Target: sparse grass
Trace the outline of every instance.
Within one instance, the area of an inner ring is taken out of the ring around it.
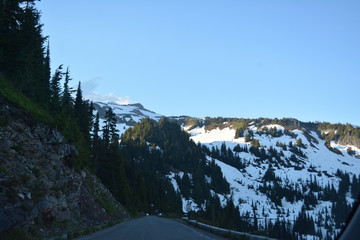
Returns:
[[[0,96],[4,97],[5,99],[19,107],[23,108],[24,109],[30,113],[36,120],[49,124],[53,122],[53,120],[51,116],[40,106],[22,94],[17,91],[1,76],[0,77]],[[8,123],[4,120],[0,120],[0,125]]]
[[[114,206],[112,202],[105,193],[102,193],[95,196],[97,201],[101,206],[101,207],[105,209],[105,210],[108,215],[115,216],[119,214],[118,209]]]
[[[88,188],[89,186],[90,190],[95,197],[96,200],[100,205],[105,210],[107,214],[112,216],[116,216],[120,214],[118,210],[114,205],[111,199],[104,193],[98,193],[96,190],[96,188],[94,182],[93,182],[89,180],[86,181]]]

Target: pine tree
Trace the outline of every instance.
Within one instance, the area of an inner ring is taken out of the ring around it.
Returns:
[[[80,130],[83,134],[86,142],[90,143],[90,133],[92,125],[93,117],[93,113],[92,115],[93,108],[89,102],[90,101],[85,101],[83,98],[81,86],[81,82],[78,82],[78,87],[76,91],[76,95],[75,99],[74,108],[75,116],[77,120]]]
[[[96,170],[94,171],[98,171],[99,165],[99,161],[100,149],[101,145],[99,133],[100,129],[99,122],[99,113],[97,113],[95,117],[95,118],[93,126],[92,143],[91,148],[92,155],[91,156],[91,164],[90,168]]]
[[[354,174],[352,179],[351,188],[351,192],[352,198],[357,199],[359,195],[360,191],[360,181],[359,181],[360,179],[357,178],[355,174]]]
[[[340,179],[338,194],[342,196],[343,195],[344,195],[348,192],[350,184],[350,177],[348,173],[344,173],[340,172],[339,174],[341,181]]]
[[[241,151],[241,147],[238,143],[233,149],[234,153],[235,151],[237,155],[235,156],[239,156],[238,155]]]
[[[180,182],[179,188],[180,186],[181,193],[182,193],[184,197],[188,199],[190,196],[191,183],[189,177],[187,173],[184,173],[182,179],[178,182]]]
[[[50,85],[50,100],[51,108],[52,112],[56,113],[57,112],[60,110],[60,97],[61,91],[60,82],[62,78],[63,74],[62,69],[62,65],[60,65],[56,70],[51,80]]]
[[[304,146],[301,138],[298,138],[296,142],[296,146],[300,147],[304,147],[302,148],[306,147]]]
[[[45,39],[42,35],[42,26],[40,23],[40,15],[39,11],[35,9],[33,1],[27,1],[26,8],[22,3],[26,1],[15,0],[11,1],[2,1],[0,4],[0,72],[4,73],[7,78],[13,82],[13,86],[36,102],[43,105],[49,102],[49,78],[45,79],[46,70],[44,62],[44,48],[43,46]]]
[[[50,44],[48,40],[44,62],[44,78],[43,80],[45,85],[43,90],[44,92],[44,99],[45,97],[44,103],[48,104],[50,100],[50,87],[51,73],[51,69],[50,62],[51,64],[50,55]],[[46,106],[47,108],[50,106]]]
[[[76,95],[74,107],[75,113],[78,119],[81,118],[82,113],[83,115],[84,106],[82,93],[81,86],[81,82],[79,82],[78,85],[76,92]]]
[[[245,136],[245,142],[250,142],[252,139],[252,135],[249,133],[248,132]]]
[[[42,26],[40,23],[40,12],[36,10],[33,4],[28,3],[25,9],[24,16],[21,26],[20,35],[22,41],[21,43],[23,47],[20,58],[22,59],[23,74],[26,79],[22,88],[24,93],[33,99],[37,102],[41,104],[47,101],[47,92],[46,92],[49,83],[45,76],[46,72],[45,65],[44,46],[45,39],[42,35]]]
[[[69,111],[72,109],[73,103],[73,99],[71,95],[73,91],[73,90],[70,86],[69,88],[69,83],[72,79],[70,76],[70,74],[69,67],[68,67],[65,73],[65,76],[63,88],[62,97],[61,101],[62,105],[63,108]]]
[[[225,142],[224,141],[221,145],[221,157],[226,158],[227,156],[227,150]]]
[[[118,131],[120,131],[116,129],[116,125],[117,119],[116,121],[116,116],[112,110],[112,109],[110,106],[105,113],[105,118],[103,130],[103,137],[104,145],[107,146],[108,146],[113,143],[117,144],[119,139],[119,136]]]

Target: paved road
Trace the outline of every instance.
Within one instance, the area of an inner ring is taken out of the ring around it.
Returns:
[[[153,216],[147,216],[141,218],[122,223],[114,227],[83,237],[76,239],[79,240],[163,240],[161,239],[168,240],[224,240],[226,239],[201,230],[188,225],[180,221],[164,218]]]

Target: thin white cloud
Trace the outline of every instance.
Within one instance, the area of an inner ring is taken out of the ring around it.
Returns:
[[[114,93],[109,93],[105,95],[100,95],[95,92],[91,93],[93,94],[88,95],[84,95],[85,98],[95,101],[102,102],[106,103],[111,102],[124,105],[130,104],[130,98],[126,96],[124,97],[119,97],[113,94]]]
[[[130,104],[130,99],[128,96],[122,97],[117,96],[113,93],[101,94],[97,93],[95,90],[99,84],[98,82],[103,78],[101,77],[95,77],[95,78],[82,82],[82,87],[83,95],[86,99],[90,99],[90,100],[102,102],[106,103],[111,102],[119,104]]]

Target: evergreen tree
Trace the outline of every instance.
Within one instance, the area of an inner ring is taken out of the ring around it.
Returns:
[[[33,1],[11,0],[13,1],[1,1],[0,6],[0,72],[4,73],[7,78],[13,82],[13,86],[32,99],[43,105],[49,102],[49,78],[45,78],[46,72],[44,50],[43,46],[45,39],[42,35],[42,26],[40,23],[40,15],[39,11],[35,9]],[[26,5],[22,4],[27,1]]]
[[[76,92],[75,102],[74,106],[74,110],[80,125],[84,122],[79,119],[81,119],[83,114],[84,114],[84,105],[82,93],[81,86],[81,82],[79,82],[78,85]]]
[[[337,173],[341,180],[340,180],[338,193],[340,196],[344,196],[348,191],[350,186],[350,177],[348,173],[342,173],[342,172],[338,170]]]
[[[252,135],[249,133],[248,132],[245,136],[245,142],[250,142],[252,139]]]
[[[63,108],[68,110],[69,111],[70,111],[73,105],[73,99],[71,95],[73,91],[72,88],[69,87],[69,82],[72,80],[70,76],[69,67],[68,67],[65,73],[65,76],[63,88],[62,97],[61,101],[62,105]]]
[[[44,104],[48,104],[50,100],[50,87],[51,73],[51,69],[50,62],[51,64],[50,55],[50,44],[48,40],[44,62],[44,74],[43,78],[44,86],[43,92],[44,96]],[[48,108],[50,107],[45,105],[47,109]]]
[[[95,170],[97,172],[99,169],[99,158],[101,150],[100,151],[101,145],[101,140],[99,134],[100,129],[99,122],[99,113],[97,113],[95,119],[93,126],[92,142],[91,151],[92,152],[91,157],[91,164],[90,168]]]
[[[238,157],[238,155],[241,151],[241,147],[238,143],[233,149],[234,153],[235,151],[237,155]]]
[[[105,146],[109,146],[112,143],[116,143],[117,145],[119,138],[119,133],[118,135],[119,130],[116,129],[116,125],[117,119],[116,121],[116,116],[112,110],[112,109],[110,106],[105,113],[105,119],[103,128],[102,133],[103,131],[103,138],[104,144]]]
[[[345,195],[340,195],[336,202],[335,201],[332,205],[332,214],[334,217],[335,222],[335,226],[336,228],[340,228],[344,227],[346,218],[348,214],[351,210],[351,206],[347,204],[346,198]]]
[[[51,109],[54,114],[60,110],[60,99],[61,91],[60,82],[62,78],[63,74],[62,69],[62,65],[60,65],[56,70],[51,80],[50,85],[50,99]]]
[[[360,191],[360,178],[358,179],[354,173],[352,180],[351,187],[351,194],[352,198],[357,199],[359,195]]]
[[[188,199],[190,196],[191,184],[189,177],[187,173],[184,173],[182,178],[179,182],[179,187],[183,196]]]
[[[227,158],[227,148],[225,143],[224,141],[221,145],[220,152],[221,150],[221,157],[226,158]]]
[[[80,130],[83,134],[85,141],[90,144],[90,132],[92,127],[93,115],[92,113],[93,109],[92,104],[87,101],[83,100],[83,98],[81,86],[81,82],[79,82],[78,87],[76,91],[76,95],[75,99],[74,108],[75,116],[77,120],[77,122],[80,128]]]

